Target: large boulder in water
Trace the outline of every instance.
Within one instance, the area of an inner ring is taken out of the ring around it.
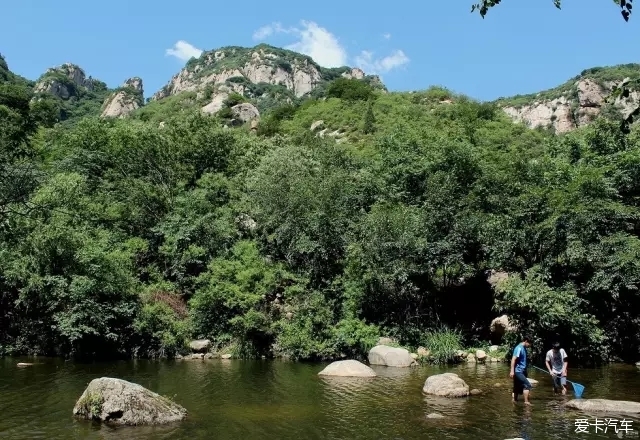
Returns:
[[[608,412],[622,414],[633,414],[640,415],[640,402],[601,399],[573,399],[566,403],[566,406],[570,408],[586,412]]]
[[[368,360],[371,365],[379,365],[391,367],[409,367],[417,364],[416,360],[411,355],[406,349],[381,345],[377,345],[371,349],[368,355]]]
[[[373,377],[377,376],[374,370],[368,366],[356,360],[342,360],[340,361],[335,361],[329,365],[320,372],[318,374],[322,376],[331,376],[354,377]]]
[[[102,377],[91,381],[77,402],[73,410],[73,414],[78,417],[121,425],[157,425],[180,421],[186,417],[187,413],[186,409],[169,399],[153,392],[137,384],[116,378]]]
[[[426,379],[423,388],[423,393],[443,397],[468,397],[470,393],[469,385],[455,373],[443,373],[430,376]]]

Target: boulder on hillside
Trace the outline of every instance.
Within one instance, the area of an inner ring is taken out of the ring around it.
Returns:
[[[566,403],[566,406],[570,408],[586,412],[607,412],[621,414],[629,414],[640,415],[640,402],[600,399],[573,399]]]
[[[502,271],[490,270],[488,274],[487,281],[493,288],[495,288],[502,282],[508,279],[508,273]]]
[[[342,360],[340,361],[335,361],[318,373],[318,375],[325,376],[357,377],[376,377],[377,375],[373,369],[366,365],[356,360]]]
[[[386,346],[384,345],[377,345],[371,349],[368,355],[368,360],[371,365],[379,365],[391,367],[409,367],[417,364],[407,349]]]
[[[444,397],[467,397],[470,393],[469,385],[455,373],[443,373],[430,376],[426,379],[423,388],[423,393]]]
[[[120,425],[157,425],[180,421],[186,417],[187,413],[186,409],[169,399],[153,392],[137,384],[116,378],[102,377],[91,381],[75,405],[73,411],[74,415],[82,418]]]
[[[235,105],[231,107],[231,111],[235,119],[239,120],[241,123],[245,123],[256,120],[260,120],[260,114],[258,109],[253,105],[246,102]]]
[[[196,353],[200,353],[205,352],[211,347],[211,341],[207,339],[203,339],[201,340],[197,340],[191,341],[189,345],[192,351]]]
[[[315,131],[319,128],[323,126],[324,122],[323,120],[317,120],[312,123],[310,127],[310,131]]]
[[[492,342],[496,343],[501,341],[505,333],[509,331],[513,331],[516,329],[511,324],[508,315],[503,315],[498,317],[494,318],[490,324],[490,329]]]

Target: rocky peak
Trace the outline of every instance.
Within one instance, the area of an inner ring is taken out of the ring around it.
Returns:
[[[213,51],[203,52],[198,59],[192,59],[170,82],[154,95],[152,99],[160,99],[186,91],[198,91],[210,86],[232,83],[245,86],[261,84],[279,87],[283,87],[295,96],[300,97],[310,92],[322,79],[320,67],[308,57],[294,52],[265,45],[260,45],[253,48],[231,47],[225,47]]]
[[[530,128],[543,127],[550,127],[557,133],[564,133],[588,124],[604,112],[621,116],[627,116],[640,101],[640,91],[632,91],[628,99],[619,98],[612,104],[605,103],[605,99],[615,86],[628,75],[636,78],[640,77],[640,65],[628,65],[588,69],[579,76],[556,88],[533,95],[517,96],[512,98],[500,99],[497,102],[509,116],[518,122],[526,123]]]
[[[123,83],[122,87],[125,88],[129,87],[137,91],[138,92],[143,93],[143,82],[141,78],[137,77],[133,77],[128,79]]]
[[[88,90],[93,90],[94,86],[94,81],[90,76],[88,79],[83,69],[76,65],[71,63],[66,63],[59,66],[48,69],[40,78],[36,83],[34,89],[34,93],[49,93],[66,100],[75,95],[78,88],[84,88]]]
[[[257,107],[263,109],[262,103],[289,102],[309,95],[319,86],[342,75],[368,81],[379,85],[384,88],[378,78],[368,76],[360,69],[354,69],[347,67],[328,69],[321,67],[308,56],[288,50],[263,44],[250,48],[231,46],[205,52],[198,58],[192,58],[181,71],[172,78],[163,88],[153,95],[152,100],[159,100],[185,92],[194,92],[199,100],[204,100],[203,112],[215,113],[221,109],[229,94],[235,92],[253,101]]]
[[[366,76],[365,75],[364,71],[358,68],[352,68],[351,70],[343,72],[341,75],[342,76],[349,79],[362,79]]]
[[[133,111],[139,108],[143,105],[143,82],[141,78],[137,77],[133,77],[128,79],[105,100],[102,109],[101,117],[114,117],[123,118]]]

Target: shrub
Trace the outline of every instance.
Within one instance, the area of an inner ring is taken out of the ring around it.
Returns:
[[[361,80],[344,78],[339,78],[330,83],[327,89],[327,97],[332,97],[347,100],[357,101],[360,100],[366,101],[374,97],[374,88]]]
[[[425,345],[430,351],[430,360],[434,363],[440,364],[453,363],[457,356],[457,352],[462,349],[462,335],[458,330],[454,330],[444,327],[427,332],[424,338]]]

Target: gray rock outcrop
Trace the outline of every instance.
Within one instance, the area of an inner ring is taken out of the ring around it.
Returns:
[[[88,90],[93,90],[94,86],[92,78],[87,78],[83,69],[76,65],[71,63],[66,63],[56,67],[49,68],[35,84],[34,89],[34,94],[45,93],[49,93],[60,98],[65,100],[76,94],[74,88],[78,87],[82,87]]]
[[[531,128],[542,127],[552,127],[556,133],[564,133],[589,124],[600,114],[605,104],[605,99],[616,84],[611,81],[599,84],[591,78],[580,78],[566,92],[553,99],[534,99],[529,103],[517,106],[504,106],[502,110],[516,121],[524,123]],[[613,104],[624,116],[628,115],[631,111],[640,101],[640,92],[632,91],[628,99],[617,98]]]
[[[235,119],[236,119],[242,123],[245,123],[256,120],[259,120],[260,114],[257,108],[253,105],[249,103],[242,103],[232,106],[231,111]]]
[[[418,364],[412,357],[409,351],[403,348],[391,347],[383,345],[377,345],[371,349],[368,355],[368,360],[371,365],[378,365],[392,367],[409,367]]]
[[[137,77],[126,79],[121,88],[122,89],[113,93],[104,103],[101,117],[116,117],[120,118],[124,117],[133,111],[141,107],[143,99],[143,86],[142,79]]]
[[[186,409],[169,399],[151,391],[137,384],[116,378],[102,377],[91,381],[75,405],[72,413],[78,417],[119,425],[156,425],[176,422],[184,419],[187,415]]]
[[[490,325],[491,338],[493,342],[500,342],[505,333],[509,331],[514,331],[515,327],[511,324],[508,315],[503,315],[493,319]]]
[[[455,373],[443,373],[430,376],[426,379],[423,388],[423,393],[443,397],[467,397],[470,393],[469,385]]]
[[[356,360],[342,360],[333,362],[317,374],[324,376],[358,377],[376,377],[377,375],[373,369],[366,365]]]
[[[207,351],[211,346],[211,341],[207,339],[202,339],[200,340],[194,340],[189,343],[189,346],[192,351],[196,353],[202,353]]]
[[[606,413],[629,414],[640,415],[640,402],[600,399],[573,399],[566,403],[566,407],[586,412],[601,412]]]

